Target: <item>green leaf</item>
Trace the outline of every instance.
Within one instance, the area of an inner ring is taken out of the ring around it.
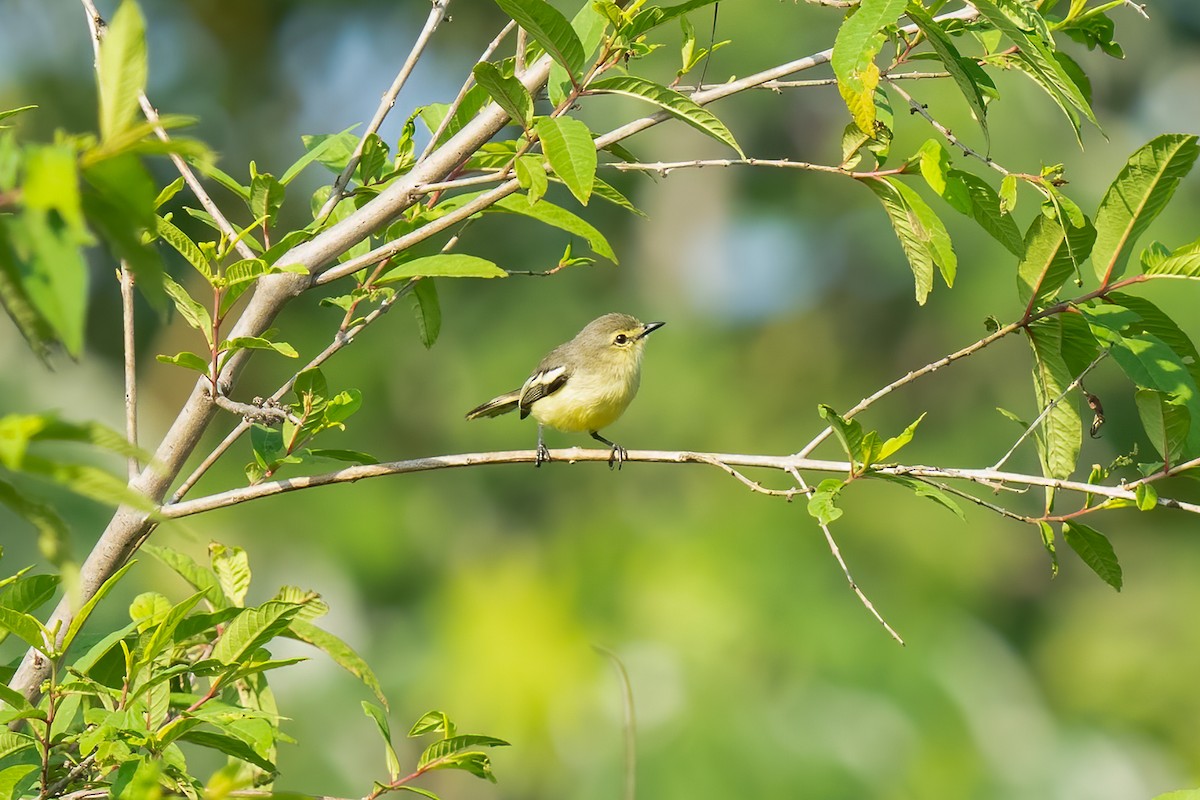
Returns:
[[[982,229],[1017,257],[1024,257],[1025,247],[1022,235],[1013,216],[1005,212],[1001,198],[991,186],[974,174],[957,170],[950,170],[947,176],[949,188],[957,181],[964,186],[963,194],[969,202],[966,209],[959,208],[951,202],[953,207],[976,221]]]
[[[1075,110],[1083,113],[1094,125],[1098,123],[1084,95],[1055,56],[1044,20],[1021,0],[981,0],[973,5],[1018,48],[1013,62],[1034,79],[1055,101],[1069,120],[1078,135],[1078,119]]]
[[[248,561],[248,556],[242,547],[230,547],[214,542],[209,547],[213,572],[216,576],[223,593],[234,605],[240,607],[244,605],[244,601],[251,581],[251,572]]]
[[[229,623],[213,648],[211,658],[227,665],[239,664],[256,650],[284,632],[303,607],[299,604],[269,601],[260,606],[247,609]]]
[[[1095,239],[1095,230],[1089,223],[1081,228],[1064,228],[1058,221],[1039,214],[1034,219],[1024,238],[1024,255],[1018,264],[1017,277],[1018,293],[1022,303],[1031,309],[1056,297],[1064,282],[1078,270],[1078,266],[1086,259]]]
[[[212,319],[207,309],[191,297],[183,287],[168,276],[164,276],[163,280],[165,292],[171,298],[180,314],[190,326],[200,331],[209,345],[213,345],[212,336]]]
[[[47,634],[44,628],[38,620],[30,614],[16,611],[6,607],[0,606],[0,628],[14,634],[28,645],[48,656],[51,655],[52,642],[48,642],[46,638]]]
[[[108,140],[122,133],[133,125],[139,113],[139,95],[145,89],[147,74],[147,58],[145,38],[145,21],[137,4],[131,0],[124,0],[115,13],[100,44],[96,68],[99,87],[100,131],[103,140]]]
[[[1157,507],[1158,495],[1153,485],[1148,483],[1139,483],[1135,489],[1136,504],[1138,509],[1142,511],[1152,511]]]
[[[599,230],[573,213],[543,199],[531,205],[522,198],[511,195],[500,200],[485,211],[492,212],[508,212],[530,217],[544,223],[585,239],[593,252],[617,264],[618,260],[612,248]]]
[[[44,361],[48,355],[50,345],[57,341],[57,335],[49,323],[41,314],[33,303],[23,284],[22,273],[28,261],[23,255],[19,256],[14,250],[14,242],[10,236],[9,225],[0,217],[0,301],[32,351]]]
[[[213,280],[213,272],[208,260],[195,242],[176,226],[161,217],[155,216],[155,233],[169,244],[187,260],[210,284]]]
[[[292,345],[286,342],[277,342],[261,337],[235,337],[220,344],[228,352],[244,349],[270,350],[289,358],[298,358],[299,354]]]
[[[836,501],[844,485],[841,480],[830,478],[822,481],[810,497],[807,504],[807,512],[822,525],[828,525],[840,517],[844,512],[836,506]]]
[[[335,663],[360,680],[375,696],[386,709],[390,705],[376,676],[368,664],[351,646],[335,635],[308,622],[295,619],[282,635],[307,643],[326,653]]]
[[[643,78],[630,75],[605,77],[588,85],[588,91],[623,95],[647,101],[689,125],[734,149],[742,158],[746,157],[733,135],[721,120],[685,95]]]
[[[953,285],[957,262],[948,233],[939,218],[918,194],[902,182],[886,177],[863,181],[881,200],[914,274],[917,302],[923,305],[932,288],[934,266],[939,269],[948,287]]]
[[[1056,550],[1055,535],[1053,528],[1047,521],[1039,521],[1038,525],[1043,545],[1049,555],[1051,564],[1051,579],[1057,576],[1059,568]]]
[[[465,751],[446,756],[432,763],[428,769],[454,769],[466,771],[478,777],[495,783],[496,779],[492,773],[490,759],[486,754],[476,751]]]
[[[279,210],[285,198],[285,186],[270,173],[253,174],[250,190],[250,213],[254,218],[263,220],[263,224],[268,228],[274,227]]]
[[[1063,525],[1063,534],[1068,544],[1091,569],[1108,584],[1119,592],[1122,586],[1122,571],[1110,542],[1103,534],[1088,526],[1076,521],[1065,521]]]
[[[369,702],[362,700],[362,707],[366,715],[374,721],[385,746],[385,757],[389,776],[393,782],[400,776],[400,764],[392,743],[390,727],[386,715],[383,710]]]
[[[194,588],[204,592],[206,600],[217,608],[223,608],[230,603],[224,595],[215,574],[209,569],[201,565],[189,556],[171,548],[150,543],[142,545],[141,551],[150,554],[181,577]]]
[[[192,352],[184,351],[171,356],[160,354],[156,355],[156,360],[163,363],[173,364],[188,369],[196,371],[204,375],[208,375],[210,370],[210,363],[200,356]]]
[[[251,764],[270,773],[275,773],[275,765],[260,755],[248,744],[241,739],[226,734],[203,730],[192,729],[185,732],[178,739],[189,742],[207,748],[216,750],[238,760]]]
[[[0,728],[0,763],[4,763],[4,760],[37,746],[38,742],[34,737]]]
[[[303,137],[302,140],[307,152],[289,167],[285,171],[278,181],[286,186],[304,169],[314,161],[325,157],[331,150],[344,148],[345,139],[358,125],[356,124],[337,134],[308,137]],[[351,136],[351,141],[355,138]]]
[[[1093,264],[1098,278],[1104,286],[1121,274],[1130,248],[1171,199],[1180,181],[1188,174],[1200,153],[1196,135],[1164,134],[1152,140],[1134,153],[1105,193],[1096,216],[1096,243],[1093,252]]]
[[[1139,387],[1161,391],[1170,396],[1172,402],[1186,406],[1194,419],[1200,419],[1200,391],[1180,356],[1154,335],[1147,333],[1126,333],[1141,321],[1133,311],[1112,304],[1100,306],[1082,306],[1078,309],[1087,321],[1092,332],[1101,343],[1109,345],[1114,359],[1129,378]]]
[[[526,155],[518,158],[514,165],[516,176],[521,187],[526,190],[526,196],[530,205],[536,204],[544,195],[548,187],[548,177],[541,157],[536,155]]]
[[[423,257],[399,264],[374,283],[378,287],[419,277],[423,278],[430,277],[482,278],[507,277],[507,273],[491,261],[475,256],[464,254],[450,253]]]
[[[375,133],[369,133],[363,143],[362,150],[356,172],[359,181],[364,185],[378,182],[389,163],[390,157],[388,145]]]
[[[427,768],[432,762],[445,759],[470,747],[501,747],[510,746],[510,742],[490,736],[465,734],[451,736],[433,743],[423,752],[418,762],[418,769]]]
[[[316,160],[335,174],[340,174],[345,168],[357,147],[359,138],[352,133],[356,125],[336,134],[302,135],[301,140],[308,154],[297,163],[301,165],[298,170],[294,164],[279,182],[287,184],[307,163],[305,159]],[[247,189],[246,199],[249,200],[249,193]]]
[[[918,496],[927,498],[949,510],[965,522],[965,516],[960,506],[946,494],[936,487],[918,479],[907,476],[876,473],[867,473],[870,477],[901,485],[911,490]]]
[[[430,711],[422,715],[413,725],[406,736],[411,738],[427,734],[439,734],[446,738],[454,736],[456,732],[456,727],[444,712],[436,711]]]
[[[67,525],[52,506],[42,502],[4,480],[0,480],[0,503],[28,522],[37,530],[39,535],[38,544],[43,556],[56,565],[63,565],[66,561],[69,554]],[[4,604],[4,595],[0,592],[0,604]],[[4,587],[4,582],[0,580],[0,587]],[[0,642],[4,638],[0,634]]]
[[[133,560],[128,562],[103,582],[93,595],[79,610],[72,619],[62,640],[60,651],[65,653],[98,604],[116,585],[137,561]]]
[[[1111,292],[1106,296],[1109,301],[1134,312],[1140,318],[1138,322],[1129,324],[1130,333],[1145,333],[1153,335],[1168,345],[1186,366],[1195,383],[1200,384],[1200,353],[1190,338],[1177,323],[1150,301],[1140,296],[1117,292]]]
[[[415,282],[409,296],[409,302],[416,321],[421,342],[428,349],[432,347],[437,340],[441,330],[442,318],[438,294],[435,282],[431,279],[423,279]]]
[[[579,78],[583,69],[585,57],[583,46],[571,25],[560,12],[544,0],[495,0],[496,4],[510,17],[514,20],[557,62],[565,68],[570,75]]]
[[[579,120],[568,117],[544,117],[538,120],[536,128],[545,155],[556,176],[566,185],[581,204],[586,205],[591,194],[594,184],[597,165],[597,154],[588,127]]]
[[[1046,409],[1049,404],[1057,400],[1057,404],[1043,417],[1037,442],[1044,476],[1066,480],[1074,471],[1082,443],[1082,422],[1075,397],[1068,396],[1058,400],[1073,380],[1062,355],[1062,324],[1053,316],[1028,326],[1027,332],[1034,359],[1033,371],[1035,394],[1039,411]]]
[[[998,195],[1000,199],[1000,208],[1002,213],[1010,213],[1016,208],[1018,196],[1017,195],[1017,179],[1014,175],[1008,174],[1002,180]]]
[[[1179,790],[1170,792],[1156,796],[1153,800],[1200,800],[1200,789],[1193,789],[1191,790]]]
[[[1142,272],[1147,275],[1159,275],[1193,279],[1200,278],[1200,239],[1172,251],[1168,251],[1156,242],[1142,256]],[[1155,246],[1163,250],[1156,250]]]
[[[514,123],[527,130],[531,127],[534,109],[533,100],[528,91],[518,78],[505,76],[490,62],[481,62],[476,64],[472,71],[477,83],[485,88],[492,98],[509,116]]]
[[[1139,389],[1135,394],[1135,402],[1147,437],[1166,465],[1173,465],[1179,463],[1184,455],[1192,425],[1191,415],[1186,407],[1170,402],[1170,397],[1163,392],[1147,389]]]
[[[92,240],[85,228],[70,226],[51,209],[27,208],[24,213],[6,217],[4,227],[10,236],[13,288],[5,293],[5,298],[19,294],[41,322],[31,324],[31,332],[51,331],[74,358],[82,353],[89,279],[81,248]]]
[[[456,111],[437,142],[438,147],[460,131],[491,99],[485,88],[476,84],[467,93],[460,102]],[[432,133],[440,127],[451,107],[449,104],[432,103],[419,110],[421,118]]]
[[[876,454],[872,454],[871,462],[876,463],[888,458],[910,442],[915,435],[915,431],[926,415],[924,411],[917,419],[902,431],[900,435],[890,438],[884,442]]]
[[[905,9],[907,0],[862,0],[858,7],[842,24],[836,37],[831,57],[831,64],[838,82],[838,87],[846,101],[856,123],[865,134],[875,136],[874,93],[879,81],[880,72],[874,61],[886,40],[881,30],[895,23]]]
[[[0,110],[0,121],[24,112],[27,111],[37,109],[38,105],[28,105],[24,106],[5,110]]]
[[[866,462],[866,454],[864,450],[864,437],[861,425],[855,420],[846,420],[831,407],[824,404],[818,404],[818,412],[822,419],[828,422],[850,460],[859,466]]]
[[[154,208],[156,211],[176,196],[186,183],[182,176],[173,181],[162,189],[156,197],[154,203]]]
[[[968,103],[973,115],[981,128],[986,141],[991,142],[986,120],[986,109],[982,92],[964,65],[964,59],[954,44],[952,39],[926,9],[922,3],[911,0],[905,8],[905,13],[926,37],[934,51]]]
[[[160,655],[173,641],[173,636],[179,625],[205,595],[205,591],[200,591],[171,608],[156,627],[153,632],[139,647],[141,664],[148,664]]]

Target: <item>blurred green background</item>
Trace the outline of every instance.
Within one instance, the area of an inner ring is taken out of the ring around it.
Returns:
[[[834,531],[857,581],[909,644],[901,649],[859,604],[804,506],[756,495],[717,471],[697,466],[560,464],[541,469],[507,466],[388,478],[273,498],[161,527],[153,539],[201,557],[210,539],[248,548],[260,602],[286,582],[319,591],[334,608],[324,623],[368,658],[390,696],[395,730],[432,707],[447,711],[465,730],[508,738],[515,747],[495,753],[496,787],[451,773],[427,784],[450,797],[619,797],[622,783],[621,691],[605,647],[628,667],[636,706],[639,791],[643,797],[981,798],[1141,798],[1200,782],[1198,522],[1181,514],[1113,512],[1094,522],[1113,539],[1127,582],[1117,595],[1061,546],[1062,572],[1053,582],[1037,531],[969,507],[966,522],[893,486],[852,486]],[[788,454],[819,432],[818,402],[844,409],[888,381],[981,337],[988,314],[1006,322],[1019,315],[1012,256],[942,204],[960,258],[958,284],[916,307],[909,270],[875,197],[846,178],[791,171],[704,168],[659,179],[605,173],[650,215],[644,220],[596,202],[583,213],[613,241],[622,261],[536,278],[438,283],[445,319],[441,340],[427,352],[403,303],[325,368],[332,387],[360,386],[365,407],[327,446],[367,450],[382,460],[534,445],[535,428],[512,417],[466,424],[462,411],[519,383],[543,353],[599,314],[615,309],[670,323],[650,342],[640,398],[609,435],[628,447]],[[429,11],[427,2],[147,2],[152,99],[163,112],[192,114],[227,172],[244,178],[247,160],[279,175],[302,151],[299,134],[335,132],[369,118]],[[1200,132],[1200,11],[1192,0],[1155,0],[1147,23],[1126,8],[1115,11],[1126,63],[1071,47],[1089,73],[1104,134],[1087,128],[1082,151],[1058,111],[1020,75],[997,76],[1002,98],[992,111],[992,156],[1025,173],[1062,160],[1072,195],[1090,215],[1128,154],[1159,132]],[[993,408],[1035,416],[1026,345],[1016,336],[892,395],[862,419],[890,436],[928,409],[906,461],[951,466],[990,466],[1019,432]],[[81,8],[68,0],[0,0],[0,107],[41,104],[18,121],[27,137],[95,129],[93,59]],[[282,789],[359,796],[386,772],[374,729],[357,705],[368,693],[320,655],[272,678],[296,745],[281,751]],[[121,423],[119,294],[109,264],[96,255],[88,357],[42,369],[7,322],[0,324],[0,413],[57,408],[67,417]],[[834,87],[746,94],[715,107],[750,155],[836,164],[846,113]],[[716,38],[734,40],[712,60],[708,81],[744,75],[829,46],[841,13],[801,3],[756,0],[721,4]],[[382,133],[393,143],[411,107],[449,99],[503,18],[491,2],[457,0]],[[194,346],[189,328],[139,309],[142,442],[157,442],[191,385],[186,373],[152,358]],[[568,238],[502,214],[470,226],[459,247],[516,270],[553,267]],[[1087,380],[1109,412],[1102,439],[1086,441],[1080,467],[1110,461],[1139,443],[1131,390],[1111,363]],[[327,344],[342,315],[305,295],[280,318],[281,335],[308,357]],[[663,125],[626,143],[645,160],[726,157],[717,145],[678,125]],[[1200,236],[1200,181],[1191,177],[1150,233],[1173,248]],[[953,87],[926,81],[908,87],[972,146],[984,146]],[[181,582],[145,558],[97,623],[117,625],[129,596],[152,587],[183,598]],[[235,394],[239,400],[274,391],[292,364],[258,355]],[[59,496],[84,555],[108,517],[107,509]],[[1197,335],[1195,290],[1174,284],[1145,292]],[[32,536],[8,515],[0,516],[8,571],[37,559]],[[239,445],[192,495],[241,485],[250,445]],[[611,99],[586,103],[582,116],[603,131],[644,109]],[[898,113],[897,159],[935,134],[921,119]],[[646,70],[669,80],[677,57],[678,30],[669,27]],[[330,178],[310,169],[285,207],[302,226],[309,192]],[[1036,454],[1027,442],[1010,465],[1037,472]],[[234,423],[223,418],[199,450],[206,453]],[[1016,212],[1024,228],[1037,206],[1025,192]],[[1195,500],[1198,490],[1179,481],[1160,491]],[[588,445],[584,438],[550,434],[550,446]],[[705,40],[713,17],[692,15]],[[1013,501],[1033,511],[1038,496]]]

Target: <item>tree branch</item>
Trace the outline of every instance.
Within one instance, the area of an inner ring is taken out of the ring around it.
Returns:
[[[288,492],[385,476],[487,465],[537,463],[536,450],[519,450],[456,454],[349,467],[313,476],[302,476],[260,483],[162,507],[156,512],[159,519],[178,519]],[[1135,492],[1127,486],[1110,486],[1050,478],[1044,476],[987,469],[942,468],[922,465],[888,465],[871,468],[874,474],[963,481],[989,486],[1002,483],[1042,487],[1132,501],[1136,500]],[[625,462],[694,463],[715,466],[733,476],[736,467],[773,469],[790,474],[794,471],[849,474],[852,468],[851,462],[811,459],[796,455],[781,456],[675,451],[629,450]],[[609,462],[611,450],[570,448],[550,451],[551,462]],[[1200,505],[1159,496],[1158,505],[1200,514]],[[747,485],[755,492],[785,497],[810,491],[802,486],[792,491],[767,490],[751,481]]]
[[[122,316],[124,371],[124,392],[126,435],[127,440],[136,449],[138,442],[137,407],[136,358],[134,318],[134,277],[126,262],[122,259],[118,275],[122,304]],[[128,457],[128,477],[130,481],[134,480],[141,471],[139,460],[135,454]]]
[[[450,0],[431,0],[432,8],[424,26],[398,74],[385,94],[371,121],[363,134],[345,167],[335,181],[330,195],[318,214],[317,219],[324,220],[344,196],[344,190],[360,161],[366,142],[370,135],[376,133],[395,104],[396,99],[421,56],[429,40],[445,17]]]

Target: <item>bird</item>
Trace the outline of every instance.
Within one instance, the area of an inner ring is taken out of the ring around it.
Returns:
[[[666,324],[662,322],[643,323],[631,315],[611,312],[591,321],[574,338],[550,351],[520,388],[495,397],[467,412],[466,420],[498,416],[518,409],[521,420],[532,414],[539,425],[535,468],[551,459],[544,442],[543,431],[546,426],[565,432],[587,432],[594,439],[610,446],[609,468],[620,467],[627,457],[625,448],[603,436],[600,431],[615,422],[624,412],[638,391],[646,336]]]

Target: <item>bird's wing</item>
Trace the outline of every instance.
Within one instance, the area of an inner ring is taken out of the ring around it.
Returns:
[[[523,420],[530,412],[531,405],[536,401],[561,389],[568,379],[569,373],[566,367],[561,365],[549,368],[542,367],[535,371],[525,383],[520,391],[518,406],[520,410],[520,416]]]

